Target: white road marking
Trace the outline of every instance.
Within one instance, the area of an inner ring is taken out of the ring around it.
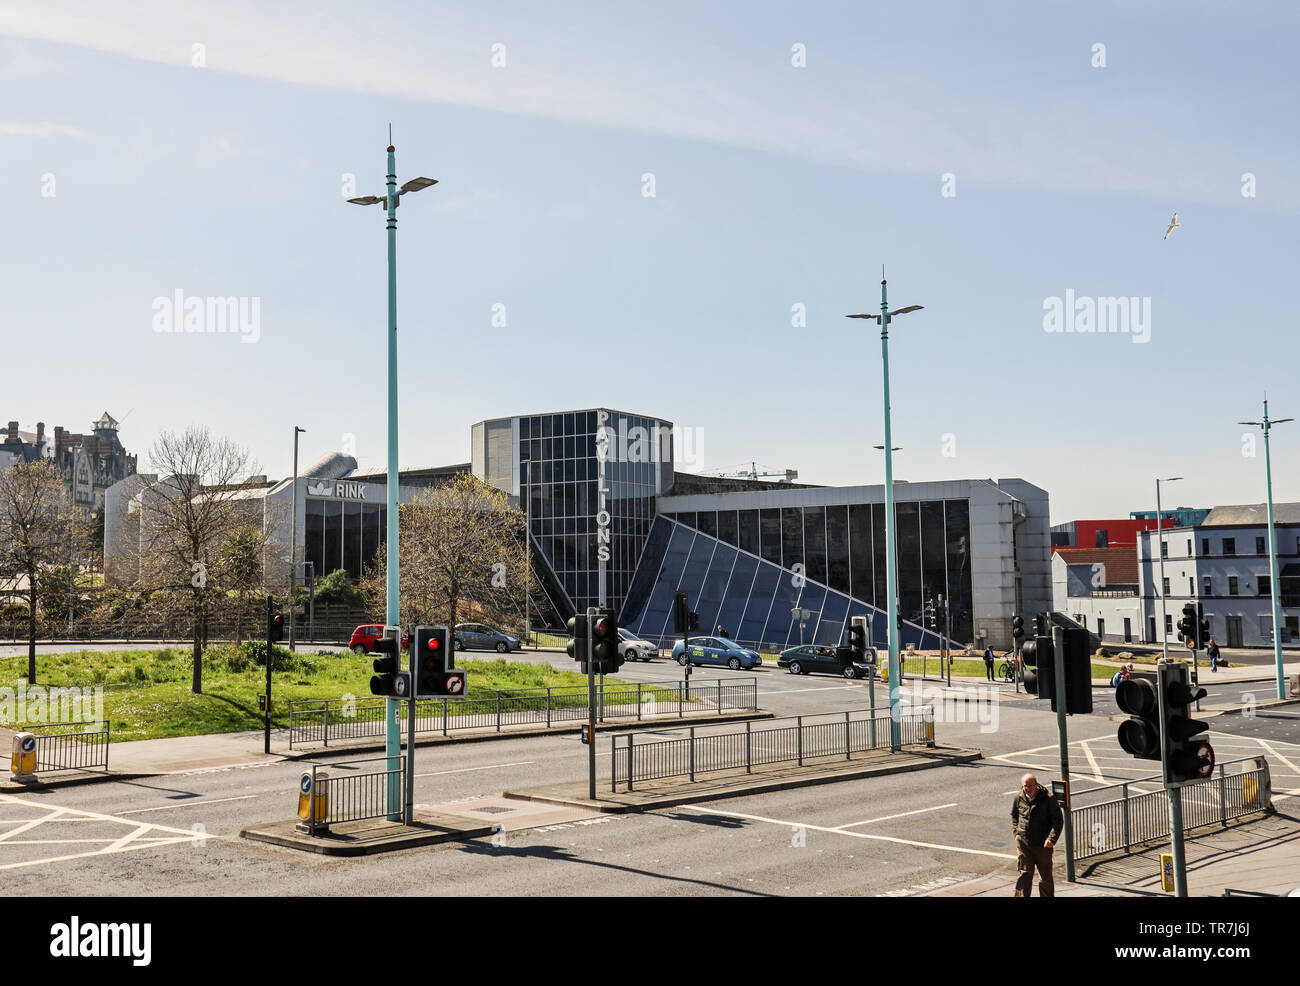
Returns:
[[[761,816],[696,806],[685,806],[677,809],[738,818],[772,824],[788,828],[798,827],[809,830],[868,840],[889,842],[923,848],[928,848],[1003,859],[1013,859],[1018,858],[1013,854],[966,848],[849,831],[806,823],[785,821]]]
[[[524,762],[516,762],[486,765],[456,769],[416,774],[417,778],[422,777],[437,776],[508,767],[526,765],[532,765],[537,762],[526,761]]]
[[[1293,763],[1285,757],[1278,753],[1269,743],[1262,739],[1257,740],[1258,744],[1271,755],[1285,764],[1293,772],[1300,774],[1300,769]]]
[[[850,685],[831,685],[790,689],[768,690],[765,689],[760,691],[761,696],[796,693],[811,692],[822,692],[830,690],[843,690],[853,688],[861,688],[866,686],[859,684],[854,684]]]
[[[174,804],[119,812],[118,815],[126,815],[198,806],[252,799],[259,795],[249,795],[243,796],[211,800],[178,802]]]
[[[835,827],[839,830],[842,830],[858,826],[929,812],[957,806],[956,802],[928,808],[894,814],[852,823]]]
[[[1104,776],[1101,772],[1097,759],[1093,754],[1089,746],[1090,740],[1080,740],[1079,745],[1081,750],[1087,759],[1093,771],[1093,778],[1100,784],[1105,784]]]

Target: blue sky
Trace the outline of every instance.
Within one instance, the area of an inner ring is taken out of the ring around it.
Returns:
[[[1293,52],[1300,12],[1288,4],[1111,3],[751,4],[304,3],[0,2],[0,186],[6,417],[82,430],[105,408],[123,421],[123,439],[142,459],[159,430],[201,423],[247,446],[264,473],[289,472],[294,424],[305,426],[304,461],[351,440],[363,466],[384,465],[385,234],[379,209],[346,205],[344,195],[382,191],[388,123],[393,123],[400,179],[429,174],[441,184],[405,200],[399,215],[399,307],[403,465],[466,461],[470,424],[484,417],[602,405],[664,417],[703,435],[701,471],[794,467],[807,482],[879,483],[882,420],[878,331],[842,314],[879,308],[880,264],[888,265],[891,304],[926,306],[894,323],[891,353],[897,476],[906,480],[1020,476],[1049,490],[1054,522],[1149,509],[1155,475],[1184,475],[1169,504],[1209,505],[1262,499],[1263,458],[1244,456],[1240,420],[1258,418],[1265,389],[1277,416],[1300,416],[1293,288],[1300,197]],[[260,298],[260,337],[154,332],[154,300],[187,296]],[[1149,336],[1044,332],[1044,302],[1065,295],[1150,298]],[[1274,476],[1278,499],[1300,499],[1300,423],[1275,432]],[[1174,210],[1183,226],[1161,239]]]

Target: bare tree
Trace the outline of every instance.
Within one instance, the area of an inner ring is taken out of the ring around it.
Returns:
[[[28,607],[28,684],[36,682],[37,603],[42,581],[50,568],[66,559],[77,528],[67,490],[50,461],[16,462],[0,472],[0,573],[25,585]]]
[[[180,434],[163,432],[150,450],[151,467],[161,478],[141,493],[141,547],[139,587],[148,590],[180,590],[188,592],[191,600],[191,632],[193,661],[192,692],[202,693],[202,653],[207,640],[207,620],[221,566],[221,553],[229,535],[252,522],[260,527],[261,499],[249,497],[245,480],[254,470],[246,451],[228,439],[213,437],[206,427],[192,426]]]
[[[536,591],[535,583],[527,563],[524,542],[524,519],[521,510],[511,506],[507,495],[466,472],[441,486],[426,490],[410,503],[399,507],[402,624],[443,623],[454,630],[462,607],[474,606],[488,622],[522,619],[525,593]],[[372,599],[384,600],[387,556],[381,551],[376,567],[369,569],[362,585]]]

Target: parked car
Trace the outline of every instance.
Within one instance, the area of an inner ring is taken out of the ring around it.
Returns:
[[[658,649],[656,645],[640,638],[623,628],[619,628],[619,634],[622,640],[620,647],[624,660],[629,662],[634,660],[649,661],[658,656]]]
[[[805,644],[788,648],[782,651],[777,661],[778,667],[786,668],[791,674],[824,673],[837,675],[852,679],[868,677],[870,667],[866,664],[840,660],[837,647],[821,645]]]
[[[363,625],[357,627],[350,636],[348,647],[355,654],[362,655],[376,652],[375,641],[383,635],[384,625]],[[409,648],[409,635],[403,632],[401,645],[403,649]]]
[[[690,637],[690,661],[693,666],[706,665],[724,665],[732,670],[751,669],[762,665],[762,659],[757,652],[743,648],[730,639],[713,636]],[[672,658],[684,667],[687,662],[687,657],[684,651],[684,641],[678,640],[674,646],[672,653]]]
[[[521,639],[486,625],[475,623],[464,623],[456,625],[455,636],[455,650],[494,650],[503,654],[523,649]]]

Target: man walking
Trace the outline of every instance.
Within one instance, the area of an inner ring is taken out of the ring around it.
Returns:
[[[1210,638],[1207,649],[1207,654],[1210,660],[1212,672],[1217,672],[1217,668],[1220,654],[1219,648],[1214,638]]]
[[[1022,779],[1022,786],[1013,803],[1011,817],[1018,850],[1017,867],[1020,874],[1015,887],[1015,897],[1031,897],[1034,871],[1036,867],[1039,875],[1039,896],[1054,897],[1053,850],[1064,826],[1063,814],[1059,805],[1047,790],[1038,785],[1034,774],[1026,774]]]
[[[988,681],[994,681],[994,654],[990,645],[985,651],[983,657],[986,668],[986,676]]]

